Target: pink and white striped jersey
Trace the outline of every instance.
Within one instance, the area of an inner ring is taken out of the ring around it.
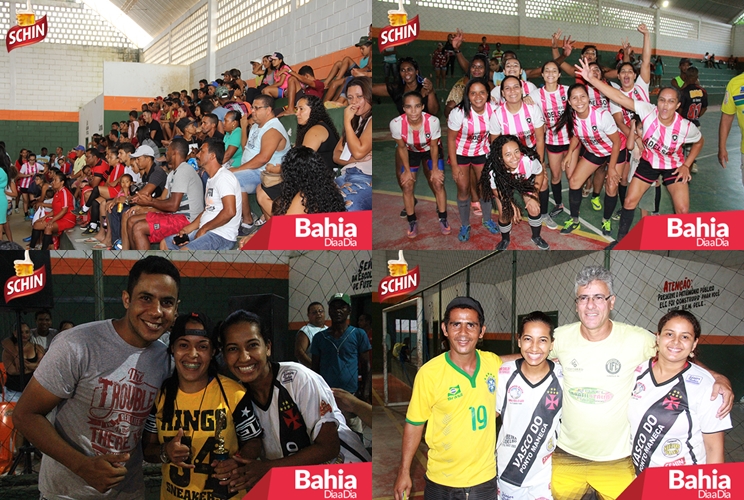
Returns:
[[[568,131],[565,127],[558,132],[554,131],[554,126],[565,110],[566,104],[568,97],[567,92],[568,86],[564,85],[558,85],[558,89],[554,92],[548,92],[544,87],[529,95],[542,112],[543,118],[546,125],[546,143],[552,145],[560,146],[570,144],[570,139],[568,135]]]
[[[576,115],[574,121],[574,133],[587,150],[598,157],[603,157],[610,156],[612,152],[612,142],[608,136],[618,131],[616,124],[609,112],[603,109],[590,107],[589,114],[586,119],[581,119]]]
[[[37,161],[33,164],[26,162],[22,166],[20,172],[22,174],[26,174],[30,175],[29,177],[21,178],[18,183],[18,188],[28,189],[34,181],[34,176],[39,170],[39,165]]]
[[[404,114],[393,119],[390,123],[390,131],[394,140],[403,139],[408,150],[416,152],[425,152],[430,150],[430,144],[441,137],[441,133],[440,122],[438,118],[427,113],[422,113],[422,126],[417,130],[410,126],[407,116]]]
[[[681,117],[678,113],[674,113],[674,119],[671,125],[665,126],[659,120],[657,107],[649,103],[641,102],[635,102],[635,109],[643,124],[643,140],[645,147],[642,158],[646,160],[654,169],[669,170],[678,168],[684,163],[683,144],[688,143],[697,143],[702,137],[700,131],[693,123]]]
[[[609,109],[609,99],[600,92],[595,88],[587,84],[587,89],[590,106],[607,110]]]
[[[498,135],[501,134],[501,129],[494,110],[490,103],[487,103],[484,110],[483,114],[478,114],[471,109],[469,116],[465,119],[463,109],[458,107],[453,109],[448,118],[448,129],[458,132],[456,139],[456,154],[463,156],[474,157],[488,154],[490,151],[490,134]]]
[[[517,136],[522,144],[533,148],[536,144],[536,129],[544,126],[543,113],[537,105],[528,105],[524,103],[517,114],[512,114],[508,110],[504,101],[496,110],[501,132],[503,135],[513,135]]]
[[[645,82],[639,75],[636,80],[634,87],[629,91],[623,91],[621,87],[614,82],[611,85],[627,96],[636,101],[646,102],[650,102],[649,89],[649,83]],[[610,111],[613,116],[618,112],[622,113],[623,122],[624,122],[626,126],[630,127],[634,114],[632,111],[626,109],[612,101],[610,101]],[[621,150],[625,148],[627,139],[625,135],[621,131]]]
[[[539,159],[532,160],[528,155],[522,155],[520,162],[515,171],[511,172],[512,176],[516,177],[527,178],[541,173],[543,169]],[[490,172],[490,183],[492,189],[496,189],[493,172]]]
[[[490,94],[491,98],[491,102],[496,105],[501,104],[502,100],[501,95],[500,85],[496,85]],[[537,87],[532,83],[528,81],[525,80],[521,81],[523,94],[525,96],[529,95],[536,91]]]

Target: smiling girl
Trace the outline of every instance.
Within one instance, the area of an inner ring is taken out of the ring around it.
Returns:
[[[658,355],[636,368],[638,374],[629,405],[629,417],[632,433],[632,456],[636,473],[640,474],[646,467],[719,463],[724,461],[724,431],[732,427],[729,414],[721,419],[715,417],[721,402],[718,398],[710,400],[714,380],[709,372],[692,362],[701,332],[700,323],[691,312],[683,310],[672,310],[660,319],[656,336]],[[663,445],[653,446],[655,442]]]

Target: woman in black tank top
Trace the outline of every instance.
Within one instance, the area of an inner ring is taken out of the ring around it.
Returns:
[[[6,401],[17,401],[24,387],[28,382],[43,356],[45,351],[40,345],[31,342],[31,332],[27,323],[21,323],[20,329],[23,342],[24,371],[23,383],[21,383],[20,370],[20,361],[18,357],[18,335],[17,331],[13,331],[13,336],[2,341],[2,360],[7,373],[7,378],[4,382],[6,397]]]

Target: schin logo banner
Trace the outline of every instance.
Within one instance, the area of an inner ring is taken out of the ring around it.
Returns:
[[[709,212],[642,218],[626,237],[614,247],[618,250],[739,250],[744,249],[744,232],[739,229],[741,212],[727,211],[729,212]]]
[[[37,21],[29,0],[25,7],[17,7],[16,14],[17,25],[10,28],[7,33],[6,38],[6,47],[8,53],[16,48],[31,45],[42,41],[47,36],[48,30],[46,15]]]
[[[44,264],[39,270],[34,270],[34,264],[30,257],[29,250],[26,250],[24,260],[14,260],[14,268],[16,275],[7,280],[4,287],[4,293],[5,303],[8,304],[11,300],[37,293],[45,288],[46,282],[46,272]]]
[[[391,276],[384,277],[380,282],[378,289],[379,299],[381,302],[389,298],[409,294],[416,290],[420,282],[419,266],[408,272],[408,264],[403,255],[403,251],[399,249],[398,259],[388,260],[388,267]]]
[[[418,36],[420,32],[420,27],[418,15],[408,22],[408,15],[403,6],[402,0],[398,0],[398,9],[388,10],[389,26],[382,28],[378,42],[378,46],[381,53],[387,48],[407,44],[415,40]]]
[[[332,465],[285,467],[276,467],[271,469],[250,491],[242,500],[264,500],[268,498],[300,498],[304,500],[337,499],[367,499],[372,497],[371,479],[372,473],[372,463],[343,463]]]
[[[644,470],[618,498],[618,500],[653,500],[671,498],[678,500],[707,499],[731,499],[744,498],[744,483],[742,479],[742,463],[720,463],[718,464],[681,466],[671,465],[663,467],[650,467]]]

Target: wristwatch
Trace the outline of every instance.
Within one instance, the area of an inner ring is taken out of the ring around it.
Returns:
[[[166,464],[170,462],[170,460],[166,451],[166,443],[161,444],[160,455],[160,459],[163,464]]]

